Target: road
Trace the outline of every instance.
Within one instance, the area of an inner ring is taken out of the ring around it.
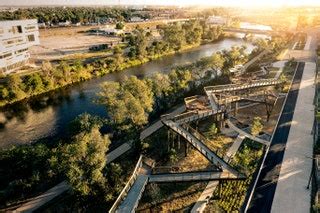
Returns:
[[[304,63],[299,63],[296,73],[294,77],[292,85],[287,97],[284,107],[271,143],[270,148],[268,153],[257,183],[248,211],[249,212],[257,213],[258,212],[270,212],[274,195],[275,192],[283,158],[290,129],[293,116],[298,95],[302,76],[304,68]]]

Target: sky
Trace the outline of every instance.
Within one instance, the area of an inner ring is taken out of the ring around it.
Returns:
[[[292,6],[315,5],[320,6],[320,0],[0,0],[0,6],[5,6],[12,5],[16,6],[39,5],[118,5],[120,1],[120,5],[179,5],[183,6],[192,5],[200,5],[221,6],[240,6],[244,7],[265,6],[270,6],[274,7],[281,6]]]

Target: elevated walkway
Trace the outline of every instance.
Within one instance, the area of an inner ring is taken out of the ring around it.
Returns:
[[[237,171],[220,157],[215,153],[212,151],[198,138],[176,123],[171,120],[164,120],[166,119],[162,120],[164,124],[179,134],[183,137],[200,152],[206,157],[209,161],[218,166],[221,166],[222,169],[227,171],[231,173],[235,176],[240,176],[239,172]]]
[[[202,171],[204,172],[194,172],[174,173],[158,174],[150,175],[149,180],[149,182],[161,183],[176,182],[182,182],[199,181],[228,180],[243,180],[246,178],[245,177],[241,175],[236,176],[231,173],[222,171],[218,172],[206,171]]]
[[[182,124],[191,122],[197,120],[201,119],[214,115],[220,114],[221,115],[225,113],[221,110],[213,110],[209,108],[205,109],[207,110],[194,110],[183,113],[172,118],[171,120],[178,124]],[[164,119],[168,119],[167,117],[163,117]]]
[[[134,212],[138,205],[138,203],[146,186],[148,182],[149,176],[151,172],[151,168],[153,167],[153,163],[148,161],[141,155],[136,165],[132,175],[119,195],[117,199],[111,208],[110,207],[109,213],[118,212],[122,213],[123,212]]]
[[[148,175],[144,175],[140,174],[142,175],[138,175],[136,179],[130,189],[126,197],[119,207],[117,208],[116,212],[124,213],[127,212],[135,212],[135,210],[141,197],[145,187],[148,181],[149,176]]]
[[[252,140],[262,144],[268,146],[270,145],[270,141],[265,140],[260,138],[256,136],[254,136],[243,130],[239,128],[234,124],[229,120],[231,119],[226,119],[226,122],[230,128],[234,129],[236,131],[240,134],[243,135],[248,138]]]
[[[245,28],[228,27],[224,27],[223,30],[224,32],[235,33],[253,34],[260,35],[270,35],[268,36],[276,35],[280,35],[283,31],[266,30],[253,29]]]
[[[205,92],[210,94],[211,93],[220,93],[225,92],[236,91],[254,88],[264,87],[269,86],[273,86],[282,83],[281,81],[275,78],[271,78],[269,79],[253,80],[247,83],[239,84],[231,84],[215,86],[209,86],[204,88]]]

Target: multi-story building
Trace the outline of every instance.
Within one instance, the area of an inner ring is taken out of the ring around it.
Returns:
[[[27,20],[5,21],[0,21],[0,73],[7,74],[13,72],[26,63],[30,57],[28,50],[28,48],[34,45],[39,45],[39,34],[37,20],[35,19],[31,20]]]

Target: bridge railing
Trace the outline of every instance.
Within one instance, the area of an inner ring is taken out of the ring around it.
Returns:
[[[207,92],[211,92],[212,93],[230,91],[239,90],[256,87],[273,85],[281,83],[281,81],[277,79],[273,78],[269,78],[271,79],[253,80],[251,82],[243,84],[233,84],[214,86],[209,86],[204,88]]]
[[[227,124],[228,124],[230,128],[234,129],[234,130],[250,139],[263,144],[267,146],[271,145],[270,144],[270,141],[265,140],[258,137],[254,136],[243,130],[239,128],[228,119],[227,120]]]
[[[230,179],[238,180],[245,179],[245,177],[241,175],[235,175],[227,171],[215,171],[213,172],[205,171],[203,172],[193,172],[177,173],[159,174],[151,175],[149,181],[152,182],[184,182],[189,181],[204,180],[208,181],[209,180]]]
[[[171,121],[172,122],[165,122],[165,124],[171,128],[186,139],[201,153],[210,161],[220,167],[224,168],[235,175],[243,176],[242,174],[237,171],[220,157],[218,155],[211,151],[209,147],[186,130],[180,126]]]
[[[109,213],[113,213],[116,212],[117,207],[119,206],[125,197],[128,193],[137,178],[139,169],[142,165],[143,161],[143,157],[144,156],[140,155],[139,159],[131,176],[129,180],[126,184],[122,191],[120,193],[118,197],[111,208],[110,207]]]
[[[210,116],[211,115],[218,113],[221,113],[221,111],[219,111],[213,110],[209,108],[206,110],[196,110],[184,113],[177,116],[172,119],[174,121],[178,123],[179,124],[190,122],[195,120]]]
[[[196,137],[196,138],[204,143],[204,145],[210,144],[212,142],[206,138],[206,137],[196,130],[194,129],[189,125],[187,125],[188,130],[191,132],[194,137]],[[213,150],[208,147],[209,150],[214,151],[216,155],[222,158],[223,156],[223,152],[218,148],[215,150]]]
[[[211,172],[215,171],[216,172],[220,171],[217,167],[213,165],[209,165],[206,163],[196,163],[198,164],[179,166],[164,166],[154,167],[153,166],[151,175],[162,174],[183,173],[188,172],[186,171],[199,172]]]

